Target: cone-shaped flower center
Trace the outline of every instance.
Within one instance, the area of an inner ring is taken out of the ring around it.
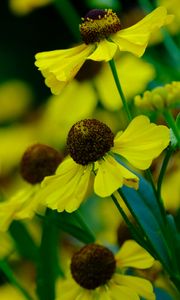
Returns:
[[[67,144],[69,152],[74,161],[82,165],[86,165],[89,163],[94,162],[103,157],[110,149],[113,145],[114,136],[110,128],[105,124],[95,119],[86,119],[81,121],[80,121],[73,125],[69,132],[67,140]]]
[[[80,251],[76,252],[72,258],[71,265],[71,272],[74,279],[78,284],[84,288],[89,289],[94,289],[98,287],[107,283],[112,277],[115,271],[116,266],[116,262],[113,253],[108,249],[103,246],[98,245],[94,244],[90,244],[83,247]]]
[[[20,165],[21,173],[22,177],[28,182],[32,184],[35,184],[41,182],[44,178],[45,176],[49,176],[54,174],[55,170],[62,160],[62,156],[59,152],[52,148],[46,145],[40,144],[35,144],[27,148],[24,154],[21,161],[21,167]]]
[[[90,11],[89,11],[87,15],[83,18],[82,19],[82,23],[80,26],[80,31],[83,41],[87,44],[98,42],[101,40],[106,38],[111,34],[115,33],[121,29],[120,19],[117,16],[111,9],[104,9],[106,10],[100,9],[94,9]]]

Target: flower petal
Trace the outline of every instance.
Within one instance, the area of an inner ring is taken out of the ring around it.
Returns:
[[[142,170],[147,169],[151,164],[153,159],[157,157],[168,145],[170,140],[170,133],[169,129],[165,126],[159,125],[159,126],[153,123],[150,123],[149,119],[145,116],[139,116],[132,120],[132,121],[124,132],[114,140],[114,146],[111,150],[127,159],[132,165]]]
[[[153,257],[144,249],[140,246],[134,241],[133,240],[129,240],[125,242],[119,251],[116,255],[116,258],[117,264],[120,268],[125,267],[132,267],[140,269],[145,269],[150,267],[153,265],[154,261]]]
[[[97,47],[92,54],[88,56],[88,60],[89,59],[96,61],[108,61],[112,59],[115,54],[115,53],[117,49],[117,45],[104,39],[105,40],[101,40],[98,44],[97,42]]]
[[[140,21],[134,25],[128,28],[119,31],[113,35],[111,37],[112,41],[114,41],[119,47],[120,51],[127,51],[132,53],[138,56],[142,56],[147,46],[151,33],[164,25],[165,25],[170,22],[171,16],[167,15],[167,11],[165,7],[158,7]]]
[[[52,92],[58,94],[67,83],[72,80],[79,70],[87,58],[93,51],[95,48],[95,44],[86,45],[85,43],[80,45],[69,49],[63,50],[58,50],[43,52],[39,53],[35,55],[36,60],[35,64],[42,73],[42,75],[46,78],[45,83],[51,88]]]
[[[84,199],[90,185],[91,173],[91,165],[87,166],[83,166],[76,164],[71,158],[67,158],[63,163],[61,163],[57,170],[56,175],[50,176],[45,178],[42,183],[42,189],[37,197],[42,200],[40,201],[45,201],[47,206],[52,209],[56,209],[60,211],[66,210],[68,212],[72,212],[76,210]]]
[[[117,284],[117,282],[114,282],[114,277],[117,275],[115,274],[110,282],[110,295],[113,297],[110,299],[115,300],[140,300],[140,299],[137,294],[133,289],[134,288],[128,289],[130,288],[122,285]]]
[[[39,189],[39,185],[28,185],[26,188],[20,191],[11,198],[8,200],[1,203],[0,204],[0,231],[6,231],[13,220],[18,220],[22,219],[31,218],[34,216],[35,212],[40,204],[39,200],[35,197],[36,193]]]
[[[96,194],[102,197],[110,196],[110,195],[123,185],[123,177],[121,173],[121,167],[119,163],[112,157],[108,154],[104,159],[104,160],[97,161],[97,164],[98,168],[94,183],[94,190]]]
[[[120,164],[111,156],[107,155],[103,160],[97,161],[97,172],[94,183],[94,190],[96,194],[102,197],[106,197],[111,195],[119,188],[124,184],[130,187],[137,189],[138,187],[139,181],[138,177]]]
[[[77,296],[81,294],[82,289],[83,290],[72,278],[68,276],[68,278],[64,280],[60,280],[57,287],[57,295],[56,300],[61,300],[61,299],[65,300],[69,300],[76,299]]]
[[[155,295],[153,291],[153,287],[151,283],[147,280],[142,278],[138,278],[138,277],[126,275],[121,275],[116,273],[113,278],[116,282],[117,283],[120,285],[126,286],[129,290],[135,292],[140,296],[146,299],[147,300],[155,300]]]

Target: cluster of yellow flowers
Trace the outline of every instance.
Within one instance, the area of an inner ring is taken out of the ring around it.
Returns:
[[[180,82],[175,82],[175,81],[170,84],[167,84],[163,86],[157,87],[150,91],[145,91],[142,97],[138,94],[135,98],[135,105],[141,108],[144,108],[148,110],[161,110],[169,108],[178,106],[180,97]]]
[[[156,77],[156,70],[151,64],[141,60],[152,34],[173,21],[173,16],[168,14],[165,6],[160,6],[131,27],[122,29],[120,19],[112,9],[93,9],[83,18],[80,28],[83,43],[68,49],[36,53],[36,65],[45,79],[45,83],[54,95],[49,98],[37,121],[23,125],[17,123],[12,130],[1,127],[0,138],[5,146],[0,148],[0,177],[6,177],[8,173],[13,173],[19,163],[22,182],[15,181],[15,187],[19,186],[18,191],[11,186],[9,190],[4,187],[7,196],[5,200],[0,202],[0,239],[5,248],[0,249],[0,266],[6,255],[13,261],[20,260],[10,237],[14,222],[25,220],[34,220],[37,215],[48,227],[53,220],[46,218],[49,212],[61,215],[68,213],[73,216],[81,206],[90,205],[94,198],[104,198],[97,205],[93,215],[97,214],[97,220],[105,212],[106,217],[102,217],[102,222],[107,229],[105,234],[100,230],[96,232],[96,239],[77,250],[80,246],[65,240],[58,254],[72,263],[65,265],[65,277],[59,277],[56,283],[56,295],[47,300],[138,300],[142,299],[155,300],[156,296],[151,280],[151,276],[146,274],[146,269],[151,268],[159,280],[162,267],[158,265],[157,270],[154,259],[146,248],[147,237],[143,237],[141,246],[135,242],[120,217],[115,214],[108,201],[110,197],[114,198],[128,217],[129,223],[139,232],[139,226],[126,206],[118,193],[121,188],[126,187],[139,192],[141,174],[152,166],[154,179],[159,173],[159,157],[167,147],[171,147],[170,128],[164,124],[157,125],[144,114],[136,116],[136,106],[149,112],[177,108],[179,103],[180,91],[180,81],[175,81],[155,88],[150,91],[144,91],[148,83]],[[4,105],[5,114],[0,115],[0,122],[16,119],[26,110],[31,100],[23,101],[26,92],[25,99],[31,99],[31,92],[20,86],[18,111],[11,109],[11,103],[5,102],[3,96],[6,92],[0,90],[0,104]],[[179,204],[179,191],[175,197],[175,204],[168,206],[169,192],[170,188],[167,181],[162,187],[162,195],[166,208],[174,212]],[[0,291],[0,299],[23,299],[19,293],[6,283]],[[175,159],[177,168],[169,167],[166,180],[177,186],[179,174],[179,159]],[[19,13],[24,14],[36,7],[42,6],[52,1],[25,1]],[[31,295],[29,299],[38,299],[34,292],[34,277],[24,281]],[[20,1],[11,0],[10,4],[13,10],[17,12]],[[46,238],[38,233],[38,243],[43,243]],[[18,145],[14,144],[20,134],[23,138]],[[38,227],[36,222],[33,237],[37,235]],[[13,147],[14,151],[9,160],[9,150]],[[98,118],[103,110],[103,117]],[[7,159],[10,165],[4,164]],[[23,280],[22,273],[19,277]],[[122,87],[118,78],[121,79]],[[130,108],[134,105],[134,110]]]

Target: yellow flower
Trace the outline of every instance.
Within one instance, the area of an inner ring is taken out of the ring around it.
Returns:
[[[56,300],[70,300],[74,299],[81,300],[79,299],[88,300],[128,300],[140,300],[140,296],[148,300],[154,300],[155,296],[153,292],[153,288],[151,284],[148,280],[134,276],[125,274],[124,270],[128,267],[143,269],[151,267],[154,260],[148,253],[135,242],[132,239],[124,243],[119,252],[115,255],[108,249],[103,246],[95,244],[90,244],[84,247],[74,254],[71,261],[71,267],[70,265],[71,272],[66,279],[61,281],[57,293]]]
[[[80,27],[81,36],[85,43],[66,50],[55,50],[36,54],[36,60],[35,64],[39,69],[45,78],[45,84],[51,88],[52,93],[57,94],[66,86],[68,82],[72,80],[87,59],[90,59],[96,61],[110,61],[114,56],[117,50],[130,52],[137,56],[142,56],[147,46],[151,33],[171,21],[172,17],[171,15],[167,15],[167,10],[163,7],[159,7],[136,24],[126,29],[121,29],[120,21],[116,14],[110,9],[103,10],[95,9],[90,11],[85,17]]]
[[[103,123],[94,119],[90,120],[83,120],[76,123],[71,129],[68,135],[67,142],[68,149],[71,156],[66,159],[57,169],[55,176],[46,177],[42,183],[43,188],[38,195],[38,199],[45,201],[48,207],[62,211],[72,212],[77,209],[86,197],[89,190],[92,190],[92,184],[94,187],[94,191],[98,196],[103,197],[109,196],[124,185],[138,189],[138,177],[117,161],[114,156],[114,153],[120,155],[135,167],[144,170],[150,166],[153,159],[159,155],[167,146],[169,142],[169,129],[164,126],[158,126],[150,122],[146,116],[138,116],[132,121],[124,132],[120,132],[114,137],[109,127]]]
[[[48,146],[40,144],[35,144],[27,148],[24,154],[21,161],[21,174],[24,180],[29,183],[25,188],[19,191],[13,196],[9,199],[0,203],[0,231],[6,231],[13,220],[19,220],[33,217],[37,211],[43,211],[46,207],[36,198],[37,193],[40,188],[40,183],[44,177],[55,173],[56,168],[62,160],[61,154],[54,149]]]
[[[35,9],[39,7],[45,6],[46,5],[52,2],[52,0],[9,0],[9,6],[10,8],[15,14],[20,15],[25,15],[29,13]]]
[[[166,83],[166,85],[154,88],[152,91],[145,91],[142,97],[139,95],[136,96],[134,100],[136,106],[148,110],[154,110],[156,111],[157,109],[162,110],[170,107],[172,108],[176,106],[179,104],[180,94],[180,81],[175,81],[167,85]]]

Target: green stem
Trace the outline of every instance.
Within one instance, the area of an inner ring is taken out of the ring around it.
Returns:
[[[75,40],[75,41],[79,41],[80,39],[79,24],[81,19],[71,2],[68,0],[54,0],[54,4],[62,18],[72,34],[74,36]]]
[[[4,273],[11,284],[15,286],[24,296],[27,300],[33,300],[33,299],[22,285],[18,282],[13,273],[10,267],[6,261],[2,260],[0,262],[0,268]]]
[[[158,196],[157,190],[155,185],[154,182],[152,175],[150,170],[149,169],[145,171],[147,177],[150,182],[154,192],[155,197],[156,197],[159,208],[164,221],[165,224],[166,222],[166,214],[163,202],[162,201],[161,197]]]
[[[41,242],[39,252],[39,259],[38,263],[39,263],[37,271],[37,293],[40,300],[55,300],[55,284],[58,273],[58,259],[57,255],[58,235],[58,228],[54,225],[53,220],[53,211],[47,209],[45,217],[43,221],[43,228]]]
[[[79,210],[77,210],[73,213],[74,215],[77,220],[77,221],[83,230],[84,228],[85,230],[94,241],[95,243],[96,238],[94,234],[87,224],[84,220],[84,219],[81,214]]]
[[[161,188],[163,180],[166,170],[168,163],[173,152],[173,148],[172,147],[168,147],[170,148],[168,149],[164,158],[162,166],[160,172],[157,184],[157,195],[158,199],[161,199]]]
[[[117,88],[122,101],[123,105],[128,117],[128,120],[131,121],[132,119],[132,118],[127,102],[122,89],[118,75],[116,68],[115,63],[113,59],[112,58],[109,62],[109,63],[113,77],[114,77],[115,83]]]
[[[177,127],[174,119],[170,111],[168,110],[164,110],[163,113],[165,119],[168,125],[172,130],[177,140],[179,147],[180,145],[180,133]]]

